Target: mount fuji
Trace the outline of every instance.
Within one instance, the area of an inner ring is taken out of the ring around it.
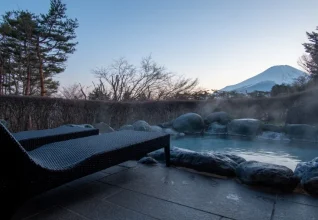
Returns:
[[[294,80],[301,76],[305,76],[308,75],[304,72],[293,67],[286,65],[277,65],[279,66],[274,66],[269,68],[263,72],[255,76],[234,85],[227,86],[224,88],[220,90],[223,91],[234,91],[242,93],[248,92],[259,91],[270,91],[274,85],[279,84],[289,84],[293,83]]]

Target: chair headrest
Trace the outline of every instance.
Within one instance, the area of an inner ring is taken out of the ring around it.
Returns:
[[[6,151],[4,152],[13,151],[21,151],[26,152],[20,144],[14,137],[11,133],[7,128],[8,127],[4,126],[0,121],[0,138],[1,146],[3,146],[4,147],[0,147],[0,152]]]

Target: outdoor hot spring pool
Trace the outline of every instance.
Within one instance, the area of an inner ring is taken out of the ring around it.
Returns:
[[[232,153],[242,157],[248,160],[253,160],[281,165],[288,167],[293,170],[299,162],[311,160],[318,156],[318,143],[302,142],[277,141],[269,140],[252,140],[233,138],[230,137],[222,138],[214,136],[185,136],[187,137],[176,138],[171,140],[171,146],[188,149],[199,152],[215,152]]]

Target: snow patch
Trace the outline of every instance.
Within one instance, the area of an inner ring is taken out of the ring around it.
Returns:
[[[297,69],[287,65],[282,65],[278,66],[274,66],[257,75],[239,83],[234,85],[228,86],[220,90],[223,91],[232,91],[245,92],[247,89],[249,93],[253,91],[248,90],[250,90],[266,91],[264,89],[268,92],[268,87],[272,84],[272,86],[276,84],[290,84],[294,82],[294,80],[301,76],[303,76],[307,75],[307,74]]]

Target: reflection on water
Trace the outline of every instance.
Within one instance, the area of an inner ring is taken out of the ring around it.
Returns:
[[[297,142],[261,140],[254,140],[231,138],[220,138],[213,136],[202,136],[198,137],[188,136],[177,139],[171,139],[171,145],[174,146],[200,152],[217,152],[234,153],[248,160],[253,160],[287,166],[293,170],[294,170],[297,164],[302,161],[308,161],[318,157],[318,143],[301,142]]]

